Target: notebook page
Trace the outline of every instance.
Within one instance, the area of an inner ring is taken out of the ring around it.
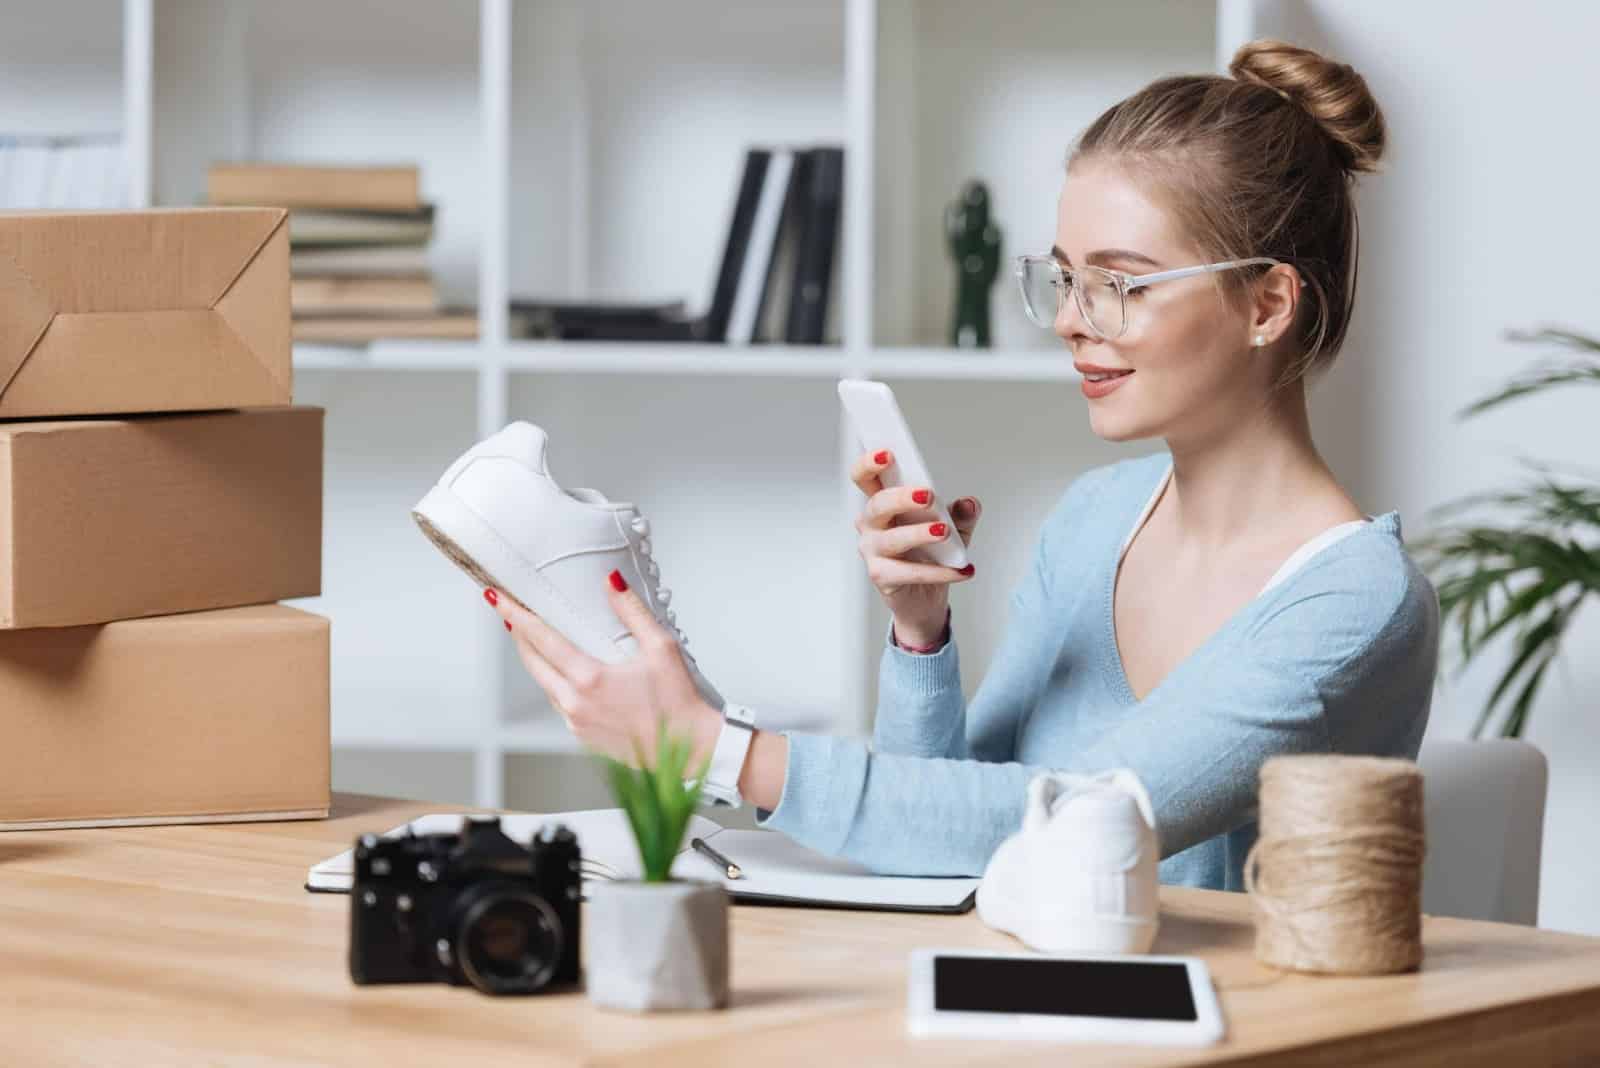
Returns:
[[[744,878],[722,880],[727,888],[738,897],[775,897],[831,903],[907,908],[950,908],[959,905],[975,890],[981,880],[972,878],[880,876],[849,860],[816,852],[773,830],[720,829],[707,842],[741,868]],[[716,878],[723,875],[722,868],[700,854],[681,856],[674,873],[684,877]]]

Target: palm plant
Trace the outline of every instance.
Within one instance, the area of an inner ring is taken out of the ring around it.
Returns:
[[[1521,489],[1472,495],[1433,509],[1433,518],[1455,520],[1472,509],[1492,508],[1508,518],[1505,525],[1462,519],[1438,528],[1415,544],[1419,559],[1433,577],[1438,590],[1442,620],[1457,631],[1462,670],[1503,632],[1511,635],[1511,659],[1482,708],[1471,733],[1478,738],[1498,707],[1509,698],[1509,709],[1500,723],[1500,736],[1518,737],[1525,727],[1531,705],[1580,605],[1600,590],[1600,480],[1588,471],[1585,483],[1556,480],[1549,465],[1523,461],[1538,476]],[[1570,384],[1600,385],[1600,340],[1568,330],[1547,329],[1507,334],[1515,342],[1551,343],[1575,355],[1538,363],[1497,392],[1468,406],[1457,416],[1462,420],[1522,397]]]
[[[693,742],[687,737],[670,736],[664,721],[660,727],[654,763],[636,749],[637,768],[606,757],[600,758],[614,797],[626,814],[638,848],[645,882],[669,882],[672,865],[680,848],[685,829],[698,804],[705,767],[689,771]]]

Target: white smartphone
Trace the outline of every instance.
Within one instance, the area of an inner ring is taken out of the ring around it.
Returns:
[[[1205,963],[1197,957],[1108,955],[1056,956],[963,949],[917,949],[910,956],[907,1016],[908,1031],[915,1036],[926,1036],[1174,1045],[1206,1045],[1220,1041],[1226,1034],[1220,1007]]]
[[[889,488],[909,485],[928,487],[934,494],[934,501],[924,510],[927,522],[944,522],[949,532],[946,539],[921,546],[907,555],[928,562],[959,569],[968,565],[967,553],[948,510],[941,498],[890,387],[883,382],[845,378],[838,382],[838,393],[862,451],[890,450],[893,462],[879,475],[883,486]]]

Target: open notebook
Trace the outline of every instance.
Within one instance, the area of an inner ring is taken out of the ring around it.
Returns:
[[[692,818],[673,868],[675,877],[722,880],[735,902],[933,912],[964,912],[971,908],[978,878],[881,877],[850,861],[819,854],[774,831],[729,829],[697,814]],[[629,879],[641,874],[637,850],[622,809],[598,809],[563,813],[501,815],[502,831],[524,844],[545,821],[561,822],[577,834],[586,879]],[[305,887],[312,891],[349,892],[353,879],[352,854],[348,849],[311,867]],[[458,833],[463,817],[458,814],[428,814],[384,833],[387,838],[403,835],[409,826],[416,834]],[[700,837],[740,867],[744,878],[729,880],[719,866],[687,845],[693,837]]]

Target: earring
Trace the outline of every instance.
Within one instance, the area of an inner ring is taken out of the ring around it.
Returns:
[[[1259,347],[1265,345],[1265,339],[1264,335],[1256,334],[1253,342],[1255,346]]]

